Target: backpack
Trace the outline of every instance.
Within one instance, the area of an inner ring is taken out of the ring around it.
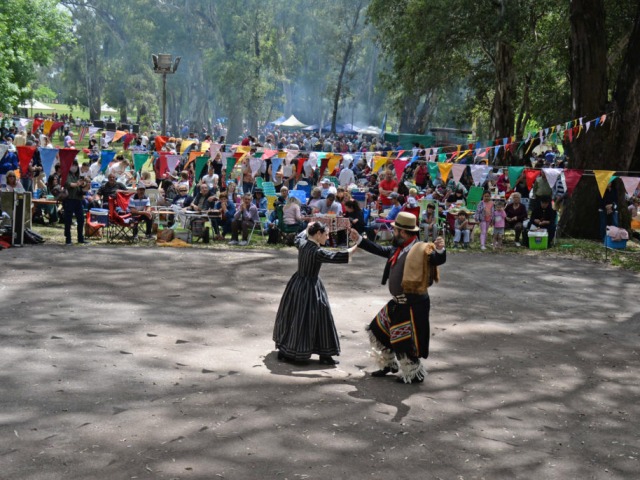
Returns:
[[[279,242],[279,238],[280,234],[279,230],[276,226],[272,224],[269,228],[268,233],[268,238],[267,243],[270,244],[278,244]]]

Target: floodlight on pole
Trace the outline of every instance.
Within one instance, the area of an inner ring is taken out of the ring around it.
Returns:
[[[162,131],[162,135],[165,136],[167,131],[166,126],[166,75],[175,73],[180,63],[181,57],[176,57],[174,61],[172,54],[153,54],[152,57],[154,72],[162,75],[163,79],[162,115],[163,116]]]

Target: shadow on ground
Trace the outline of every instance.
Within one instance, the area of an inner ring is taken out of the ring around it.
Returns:
[[[374,379],[365,374],[372,369],[363,328],[389,296],[379,283],[383,261],[362,252],[350,266],[325,265],[321,273],[328,289],[342,344],[341,364],[332,369],[312,361],[302,365],[277,362],[271,338],[274,317],[284,285],[296,267],[295,251],[207,251],[123,248],[39,246],[2,252],[0,282],[0,352],[4,366],[0,378],[0,460],[3,478],[39,479],[142,478],[167,479],[358,479],[362,478],[523,479],[628,479],[637,477],[640,446],[638,424],[640,384],[638,349],[640,308],[636,302],[637,275],[569,260],[504,255],[452,254],[442,272],[442,283],[432,289],[432,349],[427,364],[430,373],[424,385],[398,385],[393,378]]]

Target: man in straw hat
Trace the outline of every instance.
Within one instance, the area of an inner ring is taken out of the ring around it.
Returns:
[[[372,348],[379,369],[371,374],[375,377],[383,377],[389,373],[400,373],[399,382],[410,383],[423,383],[426,371],[420,360],[428,357],[430,332],[429,319],[430,301],[427,289],[434,282],[439,280],[437,266],[445,264],[446,258],[444,238],[438,236],[433,243],[420,242],[418,236],[419,228],[415,214],[400,211],[393,224],[393,238],[391,246],[382,246],[363,238],[352,229],[351,236],[352,240],[357,242],[361,249],[388,259],[383,273],[382,284],[389,282],[389,291],[393,297],[367,327]]]

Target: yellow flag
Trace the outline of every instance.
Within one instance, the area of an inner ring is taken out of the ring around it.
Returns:
[[[373,173],[376,173],[382,166],[386,164],[387,160],[388,160],[387,157],[381,156],[374,156],[373,158],[374,164],[373,169]]]
[[[192,140],[183,140],[181,144],[180,154],[181,152],[181,154],[190,146],[196,142]]]
[[[202,142],[201,145],[200,151],[202,152],[206,152],[209,150],[210,146],[210,142]]]
[[[332,155],[329,160],[327,166],[327,170],[328,174],[331,174],[339,163],[341,156],[339,155]]]
[[[283,151],[277,153],[277,158],[286,158],[287,153]],[[239,149],[238,151],[240,151]]]
[[[457,145],[457,154],[459,154],[461,150],[461,145]]]
[[[603,170],[593,170],[596,179],[601,196],[603,198],[605,191],[610,179],[614,175],[615,171]]]
[[[53,125],[54,122],[51,120],[45,120],[44,122],[43,131],[44,135],[46,135],[48,136],[52,125]]]
[[[244,146],[240,145],[242,146],[238,146],[236,150],[236,153],[248,153],[251,151],[251,147],[249,146]]]
[[[450,172],[453,166],[453,163],[437,163],[442,179],[443,182],[446,182],[448,178]]]

